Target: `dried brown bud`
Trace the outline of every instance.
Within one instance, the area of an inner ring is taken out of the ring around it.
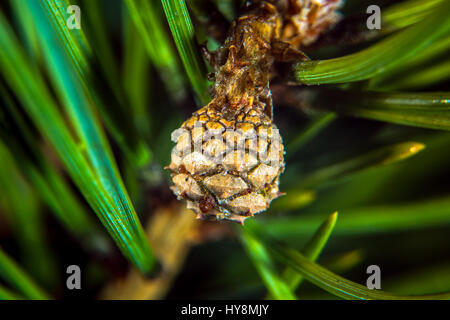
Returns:
[[[282,36],[283,40],[290,43],[295,47],[303,45],[308,45],[315,41],[319,35],[339,21],[340,16],[337,10],[342,6],[343,2],[342,0],[290,0],[289,11],[285,18],[285,24],[283,28]]]

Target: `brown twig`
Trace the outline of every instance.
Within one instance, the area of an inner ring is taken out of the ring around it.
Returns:
[[[128,300],[141,300],[162,299],[167,293],[171,284],[180,270],[190,249],[198,240],[198,228],[202,225],[195,218],[191,211],[177,203],[173,203],[168,206],[160,208],[155,211],[148,223],[146,229],[149,241],[153,248],[162,265],[162,270],[156,278],[147,278],[135,269],[131,269],[125,278],[118,280],[107,287],[101,294],[101,299]]]

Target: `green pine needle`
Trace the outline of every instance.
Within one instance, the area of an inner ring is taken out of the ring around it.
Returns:
[[[91,42],[96,43],[95,50],[91,48],[83,29],[70,30],[66,24],[68,17],[66,9],[71,4],[66,0],[62,2],[54,0],[39,0],[43,7],[54,32],[58,37],[58,44],[65,52],[70,63],[76,71],[82,85],[90,99],[94,101],[107,128],[131,162],[137,162],[140,166],[148,163],[151,152],[139,137],[129,115],[129,109],[125,100],[120,81],[120,77],[118,69],[114,62],[113,52],[106,38],[107,32],[103,29],[104,21],[99,13],[98,1],[88,1],[86,11],[95,25],[90,29],[95,30],[94,38]],[[90,61],[96,59],[102,67],[107,82],[111,89],[113,99],[111,99],[106,103],[102,103],[96,91],[96,84],[102,81],[98,76],[89,71],[91,66]]]
[[[287,265],[305,277],[309,281],[319,287],[339,297],[347,299],[370,300],[445,300],[450,299],[450,292],[438,294],[422,295],[411,296],[400,295],[380,290],[371,290],[364,286],[351,281],[333,273],[311,261],[304,255],[286,246],[271,238],[258,227],[253,227],[249,230],[255,238],[257,242],[264,246],[277,260]]]
[[[325,220],[306,244],[301,251],[306,257],[312,261],[315,262],[324,248],[335,226],[338,217],[338,213],[334,212]],[[294,293],[303,281],[303,276],[291,268],[287,266],[283,273],[283,279],[288,285]]]
[[[0,285],[0,300],[24,300],[24,297],[4,287]]]
[[[183,62],[187,74],[191,84],[200,101],[201,106],[207,104],[211,98],[208,93],[208,87],[209,85],[206,76],[206,68],[203,61],[200,56],[196,44],[195,35],[193,27],[186,4],[184,0],[161,0],[163,5],[166,16],[174,39],[178,49],[179,54]]]
[[[270,293],[272,298],[279,300],[294,300],[296,299],[287,282],[286,282],[279,276],[271,257],[269,255],[265,248],[257,241],[253,237],[250,233],[247,233],[245,227],[242,230],[242,242],[246,251]]]
[[[383,10],[382,15],[382,31],[386,30],[394,29],[403,28],[413,24],[420,21],[432,10],[438,5],[445,0],[429,0],[425,1],[421,0],[410,0],[404,1],[394,4]]]
[[[64,103],[71,122],[72,132],[68,127],[64,118],[37,71],[26,58],[5,19],[0,14],[0,46],[8,49],[0,51],[0,70],[9,75],[7,81],[20,99],[28,113],[38,128],[56,149],[71,176],[115,241],[124,254],[144,272],[152,270],[155,260],[150,250],[142,228],[124,187],[104,135],[91,109],[92,101],[87,100],[73,68],[58,45],[57,38],[39,2],[28,1],[33,16],[40,29],[39,35],[44,48],[44,56],[47,60],[51,75]]]
[[[340,220],[334,231],[334,235],[359,235],[380,234],[392,232],[410,231],[419,229],[434,228],[450,225],[450,218],[449,213],[450,201],[450,197],[442,197],[413,202],[387,205],[369,206],[356,207],[342,211],[340,215]],[[279,237],[287,238],[307,236],[323,218],[323,216],[317,215],[302,216],[287,218],[280,218],[276,219],[272,218],[264,220],[262,224],[267,231]]]
[[[6,253],[0,247],[0,278],[1,278],[22,293],[26,298],[36,300],[46,300],[50,298],[42,289],[37,286],[34,282]]]
[[[429,45],[443,36],[450,34],[450,20],[448,19],[448,12],[450,12],[450,1],[444,1],[438,6],[426,18],[414,25],[399,32],[360,52],[346,56],[327,60],[301,62],[295,68],[295,79],[300,83],[310,85],[351,82],[364,80],[383,73],[418,53]]]
[[[158,70],[168,90],[175,101],[180,100],[185,94],[184,83],[177,57],[176,52],[172,47],[170,40],[164,29],[163,18],[159,12],[154,1],[142,0],[125,0],[126,7],[131,18],[144,43],[148,55],[155,66]]]
[[[450,130],[450,92],[402,93],[380,92],[366,92],[348,91],[332,89],[324,89],[319,92],[313,89],[306,89],[301,92],[307,97],[307,103],[314,108],[337,112],[341,114],[359,117],[410,126],[441,130]]]
[[[307,176],[298,184],[299,188],[308,188],[329,182],[336,182],[343,178],[347,178],[348,176],[364,170],[382,165],[388,165],[403,160],[416,154],[424,149],[426,147],[422,143],[414,142],[405,142],[394,145],[387,146],[353,158],[352,159],[323,168],[316,171]]]

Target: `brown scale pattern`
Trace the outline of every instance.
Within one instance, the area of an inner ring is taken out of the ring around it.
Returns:
[[[196,212],[199,219],[229,220],[241,222],[246,218],[267,209],[271,201],[279,195],[278,188],[278,178],[284,169],[283,157],[284,151],[280,136],[276,127],[265,114],[255,108],[237,115],[235,120],[226,120],[220,112],[210,107],[204,107],[183,124],[178,132],[179,137],[175,138],[177,143],[172,152],[172,160],[169,167],[174,185],[172,189],[179,198],[187,200],[188,207]],[[214,136],[205,135],[204,132],[212,132]],[[220,157],[221,161],[216,160]]]

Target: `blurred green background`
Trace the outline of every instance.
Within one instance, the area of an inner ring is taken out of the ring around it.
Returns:
[[[382,13],[382,30],[366,30],[366,8],[375,1],[348,0],[341,9],[343,20],[311,46],[302,48],[313,61],[278,67],[291,70],[297,86],[287,86],[285,77],[277,75],[271,83],[274,97],[274,119],[283,137],[286,150],[286,172],[282,175],[280,189],[287,194],[274,202],[269,210],[252,219],[244,228],[224,222],[184,222],[195,215],[180,208],[170,190],[168,173],[162,168],[170,163],[170,133],[209,99],[207,73],[212,70],[201,57],[198,45],[205,42],[210,50],[217,48],[231,22],[236,18],[243,1],[57,0],[13,0],[0,3],[0,299],[80,298],[85,299],[111,298],[280,299],[393,298],[388,295],[373,296],[353,283],[366,284],[368,265],[380,266],[382,290],[407,296],[445,292],[450,289],[450,99],[450,38],[449,1],[377,1]],[[82,291],[66,289],[66,268],[73,263],[82,267]],[[80,7],[81,29],[68,29],[67,20],[75,13],[66,11],[71,4]],[[337,274],[353,282],[344,293],[336,293],[340,288],[329,282]],[[329,279],[322,270],[289,253],[294,249],[332,272]],[[119,294],[125,286],[134,294]]]

